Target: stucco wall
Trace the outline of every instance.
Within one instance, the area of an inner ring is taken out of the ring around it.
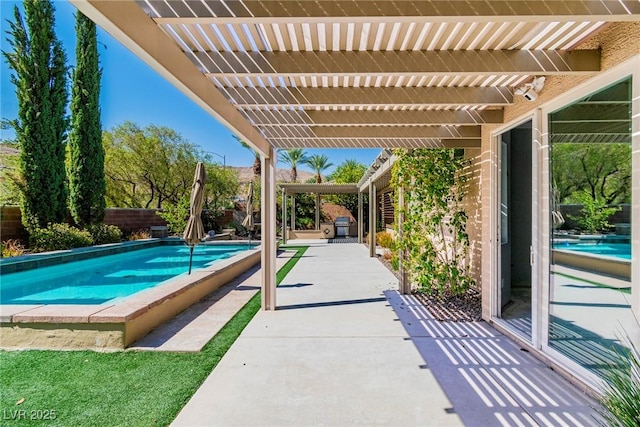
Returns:
[[[491,294],[494,280],[493,271],[496,261],[496,257],[490,249],[491,241],[496,231],[495,220],[492,216],[492,207],[496,202],[496,178],[494,174],[497,160],[497,147],[492,146],[491,132],[504,125],[483,125],[482,130],[481,159],[481,190],[482,248],[482,269],[481,276],[482,290],[483,318],[490,319],[490,312]],[[583,42],[577,49],[601,49],[601,71],[603,72],[627,60],[640,53],[640,21],[629,23],[613,23],[591,38]],[[547,76],[544,88],[536,101],[530,102],[519,96],[515,97],[514,104],[505,108],[504,113],[504,123],[508,124],[528,114],[577,86],[589,80],[593,75],[588,76]],[[534,139],[540,139],[540,129],[534,129]]]
[[[467,185],[467,194],[465,199],[463,205],[468,216],[467,227],[467,231],[470,240],[469,261],[472,275],[478,284],[480,284],[481,278],[481,266],[482,256],[481,249],[482,245],[481,238],[482,227],[481,218],[481,172],[481,151],[478,149],[465,149],[465,158],[470,161],[470,165],[464,170],[468,178]]]
[[[592,38],[581,44],[577,49],[601,49],[601,70],[604,71],[611,68],[640,53],[640,22],[634,23],[613,23]],[[514,104],[505,108],[504,113],[504,123],[507,123],[539,107],[576,86],[589,80],[594,75],[574,76],[547,76],[544,87],[536,101],[528,101],[519,95],[514,97]],[[483,127],[483,140],[486,133]]]

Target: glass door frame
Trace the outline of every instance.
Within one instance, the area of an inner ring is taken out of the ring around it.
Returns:
[[[540,207],[539,211],[540,223],[539,243],[541,247],[539,277],[541,287],[539,334],[541,349],[550,359],[595,388],[600,388],[600,379],[593,373],[549,346],[550,266],[551,241],[550,222],[550,185],[549,114],[573,103],[587,96],[615,83],[631,77],[632,85],[632,177],[640,177],[640,54],[569,90],[552,101],[541,106],[540,113],[541,143],[540,164]],[[631,273],[632,293],[632,309],[636,316],[640,318],[640,221],[632,221],[632,269]],[[632,218],[640,218],[640,179],[632,179]]]
[[[523,339],[535,348],[540,348],[539,324],[540,318],[540,305],[541,290],[539,285],[540,277],[540,245],[539,232],[541,215],[539,211],[540,201],[540,159],[541,147],[539,110],[534,110],[508,124],[495,129],[491,133],[491,148],[495,155],[492,171],[492,179],[495,184],[491,186],[491,211],[490,230],[493,244],[490,252],[492,257],[491,286],[491,321],[519,338]],[[532,155],[532,171],[531,182],[532,199],[531,226],[531,255],[532,259],[531,274],[532,293],[531,298],[531,336],[527,337],[512,328],[509,323],[500,318],[501,310],[501,239],[502,235],[501,224],[501,186],[502,144],[502,135],[528,122],[531,122],[532,141],[531,145]]]

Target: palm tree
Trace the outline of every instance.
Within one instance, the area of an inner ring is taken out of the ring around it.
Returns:
[[[261,176],[261,160],[259,152],[252,147],[247,143],[235,135],[232,136],[245,148],[251,151],[254,155],[253,171],[254,179],[257,178],[259,183],[259,179]]]
[[[311,156],[304,162],[308,165],[316,172],[316,183],[322,183],[321,171],[322,172],[332,166],[333,166],[333,163],[329,163],[327,156],[323,154],[321,155],[316,154],[316,155]]]
[[[328,177],[329,180],[337,183],[357,183],[363,176],[367,169],[366,165],[354,159],[347,159],[337,166],[333,172]]]
[[[297,149],[288,149],[279,151],[279,160],[291,166],[291,173],[292,181],[295,182],[297,181],[297,167],[299,164],[306,163],[307,157],[303,149],[295,148]]]

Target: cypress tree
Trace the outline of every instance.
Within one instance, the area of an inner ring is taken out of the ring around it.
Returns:
[[[96,30],[96,24],[79,11],[76,18],[77,43],[76,48],[76,67],[73,73],[73,79],[71,99],[71,130],[69,138],[70,152],[69,192],[70,211],[75,222],[81,226],[100,222],[104,219],[105,202],[104,149],[102,143],[102,135],[99,100],[101,71],[99,65]]]
[[[19,167],[20,175],[22,222],[28,230],[64,220],[67,212],[67,196],[65,166],[65,140],[68,121],[65,112],[68,98],[66,55],[54,31],[54,9],[52,1],[24,0],[26,26],[17,5],[14,9],[15,22],[9,22],[8,41],[13,51],[3,53],[13,71],[11,82],[15,85],[18,104],[18,118],[12,122],[16,132],[16,140],[20,147]]]

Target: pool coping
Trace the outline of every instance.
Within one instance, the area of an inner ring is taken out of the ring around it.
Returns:
[[[126,242],[122,242],[62,250],[38,253],[32,253],[20,256],[0,259],[0,270],[2,274],[9,274],[28,270],[38,268],[91,258],[98,256],[103,256],[135,250],[140,249],[141,246],[155,247],[162,244],[162,239],[155,238]]]
[[[624,280],[631,281],[631,259],[620,258],[599,254],[593,254],[586,252],[573,251],[569,249],[552,248],[551,252],[551,256],[553,264],[558,264],[594,273],[600,273]]]
[[[121,253],[139,249],[143,246],[147,247],[185,245],[183,239],[172,237],[166,238],[158,238],[142,239],[134,241],[129,241],[62,250],[28,254],[9,258],[0,258],[0,275],[24,271],[37,268],[61,264],[68,262],[75,261]],[[224,241],[202,242],[199,246],[207,246],[214,245],[218,246],[235,245],[243,244],[245,240],[228,240]]]
[[[81,348],[122,349],[136,341],[157,326],[185,309],[219,287],[233,279],[260,262],[260,245],[215,263],[210,266],[192,271],[191,275],[183,274],[152,288],[141,291],[116,302],[93,305],[0,305],[0,348]],[[59,342],[56,337],[65,336]]]

